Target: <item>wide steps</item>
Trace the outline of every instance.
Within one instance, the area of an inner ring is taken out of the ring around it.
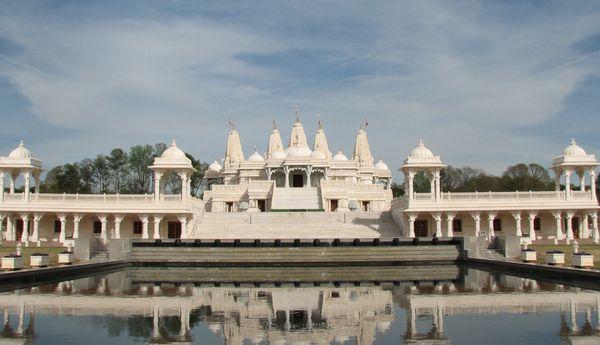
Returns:
[[[268,263],[272,264],[287,263],[307,264],[312,263],[351,263],[366,262],[370,263],[379,262],[391,263],[396,262],[421,262],[454,261],[460,259],[460,252],[457,245],[425,245],[421,246],[376,246],[342,247],[133,247],[130,256],[130,260],[141,262],[166,262],[219,264],[230,263],[250,264],[257,263]]]
[[[311,210],[322,209],[321,201],[318,188],[314,187],[310,188],[306,187],[304,188],[274,188],[272,199],[271,209],[276,210],[299,210],[306,209]]]

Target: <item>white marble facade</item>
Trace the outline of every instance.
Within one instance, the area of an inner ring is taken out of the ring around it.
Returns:
[[[440,157],[434,155],[421,141],[399,167],[405,176],[405,196],[392,200],[390,169],[381,161],[375,163],[370,149],[365,125],[358,130],[352,155],[348,157],[340,151],[332,155],[323,127],[320,122],[310,148],[298,114],[286,148],[275,123],[270,134],[266,153],[262,155],[256,151],[245,159],[240,134],[233,126],[228,135],[224,159],[211,164],[204,177],[205,189],[203,200],[190,195],[192,164],[175,142],[149,167],[154,173],[153,193],[144,195],[64,194],[39,193],[42,164],[22,143],[6,157],[0,157],[0,219],[3,240],[30,242],[63,242],[69,238],[98,238],[104,241],[125,238],[155,239],[170,238],[292,238],[296,236],[316,238],[355,237],[427,237],[484,236],[489,239],[500,236],[515,235],[529,241],[550,240],[592,239],[599,243],[595,168],[599,165],[594,155],[588,153],[573,141],[553,162],[552,168],[556,175],[556,190],[536,192],[532,191],[455,193],[446,192],[441,189],[440,172],[445,166]],[[415,193],[413,186],[414,175],[422,170],[430,180],[432,193]],[[176,174],[182,180],[182,192],[176,195],[165,193],[164,181],[167,174]],[[573,181],[580,182],[576,191],[570,188]],[[16,192],[16,185],[26,187],[24,192]]]

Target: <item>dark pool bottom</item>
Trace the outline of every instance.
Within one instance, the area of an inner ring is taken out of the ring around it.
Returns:
[[[0,343],[71,344],[197,343],[206,344],[325,344],[329,343],[372,344],[422,343],[433,344],[551,344],[600,342],[599,323],[600,293],[554,282],[502,274],[497,272],[454,265],[433,266],[365,267],[195,268],[157,268],[137,267],[83,278],[27,287],[0,294],[0,306],[4,312],[4,326]]]

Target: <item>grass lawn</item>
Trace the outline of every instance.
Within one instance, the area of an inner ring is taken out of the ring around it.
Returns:
[[[50,265],[58,265],[58,254],[67,248],[61,247],[26,247],[22,246],[22,255],[24,258],[24,268],[29,268],[30,262],[30,255],[34,253],[44,253],[49,254],[50,258]],[[0,247],[0,256],[11,254],[16,254],[16,248],[13,246],[9,247]]]
[[[539,263],[545,263],[545,251],[558,250],[565,252],[565,259],[566,265],[571,266],[571,257],[573,250],[573,245],[531,245],[527,247],[529,248],[537,250],[538,260]],[[594,255],[594,269],[600,269],[600,244],[579,244],[579,251],[589,253]]]

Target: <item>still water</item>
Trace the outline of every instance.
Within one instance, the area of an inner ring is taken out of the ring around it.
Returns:
[[[373,268],[248,269],[240,270],[185,268],[172,269],[136,268],[90,277],[8,291],[0,294],[0,307],[3,312],[3,327],[0,344],[228,344],[545,344],[600,344],[599,317],[600,293],[565,285],[455,266],[436,266],[431,267]]]

